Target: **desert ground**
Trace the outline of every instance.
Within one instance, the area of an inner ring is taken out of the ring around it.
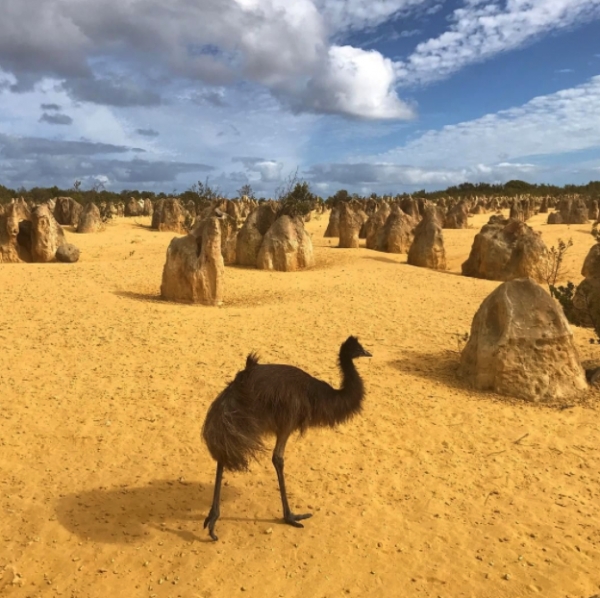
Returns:
[[[336,239],[323,239],[328,217],[324,215],[309,222],[318,266],[309,272],[281,273],[226,267],[226,302],[220,309],[159,301],[161,274],[167,246],[174,235],[149,230],[149,219],[120,219],[100,234],[78,235],[66,227],[68,239],[83,250],[78,264],[21,264],[0,266],[0,594],[15,597],[59,596],[76,597],[331,597],[351,596],[473,598],[587,598],[600,592],[600,436],[597,391],[590,390],[575,404],[541,406],[470,390],[457,375],[460,341],[482,300],[501,283],[461,277],[460,270],[474,236],[490,215],[474,216],[470,230],[444,230],[449,271],[444,273],[407,266],[406,256],[335,247]],[[264,362],[291,363],[337,386],[339,379],[336,361],[340,343],[352,333],[374,356],[356,361],[367,389],[363,414],[336,430],[312,430],[287,444],[286,473],[292,510],[315,513],[302,530],[282,525],[277,479],[268,452],[246,473],[226,474],[215,544],[201,526],[211,504],[215,466],[200,436],[208,405],[244,364],[246,354],[256,349]],[[544,225],[545,214],[528,221],[550,246],[572,237],[563,278],[579,282],[582,261],[594,242],[588,225]],[[582,361],[600,360],[600,346],[589,344],[590,330],[573,329]]]

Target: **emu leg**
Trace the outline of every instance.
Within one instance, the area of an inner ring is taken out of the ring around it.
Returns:
[[[223,465],[219,462],[217,466],[215,483],[213,501],[210,511],[204,522],[204,530],[208,525],[209,534],[213,541],[217,541],[218,537],[214,532],[215,525],[220,515],[220,495],[223,472]]]
[[[312,513],[301,514],[297,515],[291,512],[288,501],[285,483],[284,470],[284,454],[286,444],[289,434],[282,437],[278,437],[272,458],[272,461],[276,471],[278,479],[282,503],[283,509],[283,516],[284,522],[295,527],[301,528],[305,527],[298,521],[311,517]]]

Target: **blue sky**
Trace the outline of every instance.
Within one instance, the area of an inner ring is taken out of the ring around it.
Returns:
[[[295,170],[325,197],[341,188],[360,193],[432,190],[467,181],[502,182],[513,178],[559,184],[600,180],[600,0],[511,0],[507,2],[416,0],[170,0],[3,0],[0,22],[0,184],[12,187],[41,185],[69,187],[78,178],[86,188],[100,182],[108,189],[184,190],[203,179],[230,195],[247,182],[261,195],[269,196]]]

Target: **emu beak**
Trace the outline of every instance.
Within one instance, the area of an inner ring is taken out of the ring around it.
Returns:
[[[363,356],[366,357],[372,357],[372,354],[368,351],[363,348]]]

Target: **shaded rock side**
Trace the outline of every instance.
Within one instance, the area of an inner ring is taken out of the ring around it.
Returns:
[[[75,227],[78,225],[80,216],[83,208],[77,201],[69,197],[58,197],[55,202],[54,211],[54,216],[58,224],[65,226],[70,225]]]
[[[338,206],[332,208],[331,212],[330,212],[328,225],[324,234],[324,237],[328,238],[333,237],[339,237],[339,227],[340,211]]]
[[[369,218],[363,227],[366,241],[366,247],[369,249],[376,249],[376,245],[377,235],[379,231],[384,225],[392,210],[390,206],[385,202],[383,202],[377,211],[371,216]]]
[[[74,263],[78,261],[80,256],[80,250],[75,246],[71,244],[65,243],[58,248],[56,252],[56,257],[57,261],[64,263]]]

